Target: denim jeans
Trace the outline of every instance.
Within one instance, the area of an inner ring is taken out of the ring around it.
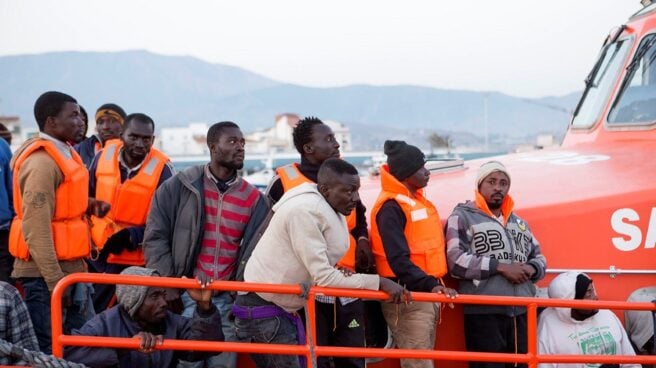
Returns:
[[[41,352],[51,354],[52,350],[51,329],[51,296],[46,283],[43,278],[20,278],[19,280],[25,292],[25,302],[32,321]],[[74,304],[67,308],[63,308],[64,333],[69,334],[74,329],[79,329],[95,314],[92,308],[89,311],[88,303],[82,303],[82,305]]]
[[[297,345],[298,341],[296,326],[287,318],[281,316],[279,317],[256,319],[235,319],[235,326],[237,337],[241,342],[269,343]],[[300,368],[299,357],[294,355],[256,354],[250,354],[258,368]]]
[[[229,316],[234,300],[230,292],[222,292],[212,297],[212,302],[221,313],[222,329],[225,337],[225,341],[237,341],[235,331],[235,327]],[[224,352],[219,355],[213,356],[207,359],[207,367],[213,368],[217,367],[222,368],[235,368],[237,361],[237,353],[231,352]],[[181,297],[184,306],[183,317],[192,318],[196,307],[196,302],[190,298],[187,292],[184,292]]]

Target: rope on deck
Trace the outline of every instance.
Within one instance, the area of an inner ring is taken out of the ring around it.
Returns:
[[[71,362],[41,352],[28,350],[19,346],[13,344],[0,338],[0,355],[8,356],[28,362],[32,367],[47,368],[85,368],[87,367],[83,364]]]

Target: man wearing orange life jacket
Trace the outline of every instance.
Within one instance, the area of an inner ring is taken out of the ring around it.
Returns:
[[[117,274],[130,265],[143,266],[145,262],[141,244],[151,200],[157,188],[163,182],[172,176],[174,171],[167,156],[152,146],[154,139],[154,122],[147,114],[135,113],[127,116],[120,140],[109,140],[102,151],[98,153],[90,167],[89,195],[97,199],[109,202],[112,207],[108,215],[101,219],[92,216],[91,238],[94,244],[100,251],[98,259],[90,261],[91,272]],[[97,312],[106,309],[114,293],[115,285],[95,284],[94,305]]]
[[[301,155],[301,163],[287,165],[276,169],[277,175],[267,189],[267,193],[275,204],[285,192],[303,183],[316,183],[319,168],[324,161],[332,157],[340,157],[340,144],[336,141],[332,129],[318,118],[308,116],[300,121],[293,130],[293,139],[295,147]],[[321,345],[362,347],[364,342],[364,303],[358,298],[339,298],[340,303],[335,304],[335,297],[317,296],[317,343]],[[347,216],[347,222],[350,233],[348,253],[337,263],[339,267],[356,272],[356,258],[359,272],[372,272],[373,261],[369,245],[365,209],[364,205],[358,200],[356,209]],[[341,367],[364,367],[364,358],[335,358],[335,365]],[[327,367],[331,358],[321,357],[318,360],[318,367]]]
[[[428,183],[430,172],[424,167],[425,157],[421,150],[402,141],[385,141],[384,152],[387,156],[387,164],[381,167],[381,191],[371,212],[371,242],[378,274],[395,280],[411,291],[444,294],[454,299],[457,293],[452,289],[445,287],[441,280],[447,271],[444,239],[440,217],[435,207],[423,194],[423,189]],[[433,350],[435,345],[436,322],[439,314],[439,305],[435,303],[425,303],[415,302],[408,305],[383,304],[383,313],[397,346],[404,349],[418,349]],[[432,360],[401,359],[401,368],[418,367],[433,367]]]
[[[513,212],[514,202],[508,193],[511,181],[505,166],[497,161],[490,161],[480,166],[476,180],[475,200],[457,205],[447,220],[446,238],[447,244],[447,258],[451,275],[459,279],[459,291],[464,294],[533,297],[537,291],[534,284],[545,276],[546,258],[542,255],[539,243],[531,231],[527,223]],[[527,329],[526,308],[514,306],[464,305],[465,342],[468,351],[507,353],[527,353]],[[511,367],[511,363],[479,362],[470,362],[469,366],[473,368],[496,368]]]
[[[119,138],[121,134],[126,117],[125,111],[118,105],[112,103],[108,103],[99,107],[95,116],[97,134],[87,138],[75,145],[75,149],[81,157],[86,167],[89,168],[95,156],[104,146],[107,141]]]
[[[26,302],[35,330],[41,351],[49,353],[51,349],[50,294],[56,283],[67,274],[86,271],[85,258],[91,253],[87,215],[104,216],[109,209],[109,204],[88,197],[88,173],[79,156],[66,142],[71,141],[78,131],[80,109],[75,99],[61,92],[46,92],[37,99],[34,109],[35,117],[40,130],[39,136],[25,142],[17,151],[12,161],[15,217],[11,225],[9,245],[11,254],[16,258],[12,275],[21,283],[25,292]],[[81,327],[93,314],[93,307],[90,303],[90,289],[85,285],[80,284],[68,289],[62,302],[66,310],[64,331]]]

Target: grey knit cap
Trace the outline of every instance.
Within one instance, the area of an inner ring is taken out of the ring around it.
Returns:
[[[134,317],[140,307],[144,302],[149,286],[133,285],[126,285],[120,284],[116,286],[116,294],[118,303],[124,307],[132,318]],[[160,276],[156,270],[137,266],[132,266],[127,268],[120,273],[122,275],[151,276]]]

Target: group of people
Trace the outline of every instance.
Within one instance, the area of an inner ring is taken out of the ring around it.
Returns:
[[[302,285],[304,290],[311,285],[385,291],[390,298],[379,306],[398,348],[433,350],[440,304],[412,302],[410,292],[431,292],[454,298],[459,294],[533,297],[537,293],[534,284],[545,276],[546,260],[528,224],[513,212],[509,172],[501,162],[491,161],[478,168],[473,199],[457,206],[447,220],[445,231],[436,207],[422,192],[430,177],[423,151],[402,141],[385,141],[384,150],[388,161],[380,168],[381,191],[368,216],[358,194],[360,179],[356,168],[340,158],[340,147],[330,127],[315,117],[303,118],[293,130],[293,142],[300,155],[300,162],[281,167],[264,194],[238,175],[244,164],[245,137],[237,124],[227,121],[212,125],[206,134],[211,161],[176,173],[166,155],[153,147],[155,122],[143,113],[126,114],[117,104],[105,104],[96,111],[97,135],[84,139],[86,129],[81,108],[73,97],[52,90],[40,96],[33,107],[40,134],[17,149],[10,166],[13,176],[0,190],[13,205],[0,209],[0,256],[4,247],[15,259],[11,276],[2,274],[4,264],[0,258],[0,277],[20,282],[35,335],[28,336],[24,347],[50,353],[50,293],[59,280],[69,273],[84,272],[195,278],[201,287],[184,291],[140,286],[76,285],[66,290],[63,300],[65,331],[72,334],[139,338],[142,346],[136,351],[106,348],[66,347],[65,358],[94,367],[172,366],[176,364],[236,368],[237,353],[170,352],[155,347],[167,338],[218,341],[299,344],[306,343],[303,311],[307,295],[214,291],[206,289],[215,280]],[[467,351],[521,353],[527,352],[526,308],[514,306],[467,305],[464,309]],[[367,306],[361,299],[318,295],[316,299],[317,345],[364,347]],[[621,324],[586,337],[579,327],[574,341],[589,341],[587,353],[629,353]],[[588,276],[561,275],[552,284],[555,298],[592,298],[594,289]],[[544,312],[540,321],[540,351],[557,353],[570,336],[561,336],[566,327],[556,327],[557,312]],[[304,367],[304,361],[297,356],[252,354],[257,367]],[[364,358],[318,357],[318,367],[365,367]],[[569,324],[602,319],[611,325],[613,315],[571,311]],[[431,360],[401,359],[401,367],[434,367]],[[458,292],[446,286],[442,278],[448,273],[459,280]],[[502,367],[502,363],[470,363],[472,367]]]

